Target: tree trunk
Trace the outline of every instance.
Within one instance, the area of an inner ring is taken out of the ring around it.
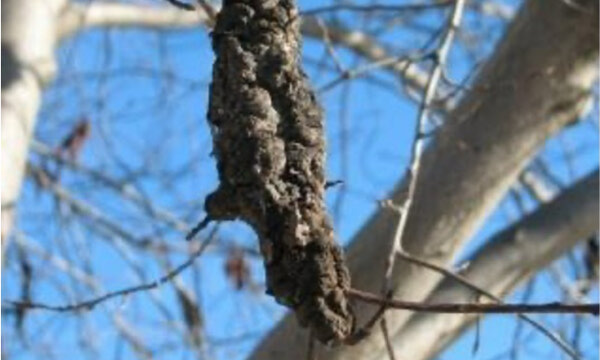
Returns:
[[[19,196],[22,182],[24,177],[27,152],[35,125],[43,89],[54,77],[56,66],[54,54],[56,43],[55,29],[59,11],[66,5],[66,0],[3,0],[2,5],[2,29],[1,44],[2,66],[2,103],[1,110],[2,124],[1,163],[2,178],[1,193],[2,215],[2,254],[4,254],[7,239],[11,229],[15,213],[14,209]]]

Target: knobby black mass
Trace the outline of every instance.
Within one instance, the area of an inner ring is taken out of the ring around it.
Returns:
[[[323,114],[299,64],[300,41],[298,11],[293,0],[225,0],[211,37],[216,56],[210,93],[208,120],[212,131],[214,152],[217,162],[220,184],[217,190],[207,197],[205,206],[208,217],[214,220],[240,219],[250,224],[258,236],[266,270],[267,290],[280,303],[293,309],[301,325],[310,328],[313,335],[323,343],[338,343],[353,332],[355,319],[345,292],[350,287],[350,278],[339,246],[335,243],[333,230],[323,200],[325,187],[324,164]]]

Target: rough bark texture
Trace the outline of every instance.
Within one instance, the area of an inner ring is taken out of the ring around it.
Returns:
[[[598,0],[578,1],[587,10],[581,11],[561,1],[530,0],[526,2],[472,85],[473,89],[448,116],[444,127],[439,131],[424,155],[413,207],[409,216],[402,247],[412,254],[438,264],[448,264],[490,213],[526,165],[548,138],[577,116],[584,109],[588,94],[597,76],[598,42]],[[385,260],[397,218],[392,212],[378,211],[357,234],[347,253],[353,288],[375,292],[380,290]],[[258,346],[251,358],[262,359],[301,358],[305,350],[306,336],[287,318]],[[424,301],[441,279],[438,274],[400,260],[394,269],[393,282],[396,296],[405,300]],[[321,349],[323,359],[377,359],[385,345],[382,336],[375,334],[352,348]],[[402,311],[389,311],[386,318],[390,333],[396,335],[408,320],[411,313]],[[373,313],[375,307],[358,305],[354,307],[360,324]],[[406,190],[400,182],[393,194],[394,202],[402,199]]]
[[[324,206],[324,155],[323,114],[298,63],[299,41],[297,10],[293,0],[269,1],[231,0],[224,3],[212,34],[214,50],[217,56],[214,66],[208,117],[212,132],[220,182],[219,188],[207,198],[205,207],[209,217],[215,220],[241,219],[251,225],[258,235],[266,269],[267,290],[278,302],[294,309],[300,324],[311,329],[316,338],[325,343],[341,341],[354,330],[354,317],[344,292],[351,283],[340,248],[334,241],[334,234]]]

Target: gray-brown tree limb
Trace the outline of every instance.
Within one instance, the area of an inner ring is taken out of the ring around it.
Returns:
[[[500,297],[506,296],[518,285],[537,273],[539,269],[547,266],[578,243],[598,231],[599,206],[598,201],[599,171],[594,171],[565,191],[548,204],[544,205],[509,228],[495,235],[468,260],[469,266],[458,273],[473,283]],[[448,315],[414,314],[404,328],[394,336],[394,345],[396,353],[402,358],[421,359],[431,359],[461,334],[477,318],[469,315]],[[426,303],[460,303],[477,298],[477,293],[458,284],[450,278],[445,278],[427,299]]]
[[[598,1],[581,2],[590,12],[577,10],[560,1],[545,2],[530,0],[525,3],[494,52],[475,80],[471,90],[448,116],[444,127],[438,133],[423,157],[421,177],[416,190],[413,211],[408,221],[403,248],[411,254],[437,264],[448,264],[464,243],[471,237],[527,164],[548,138],[580,113],[597,75],[598,43]],[[389,241],[397,214],[379,210],[356,236],[348,252],[353,287],[372,292],[378,291]],[[289,316],[259,345],[251,359],[301,358],[306,335]],[[439,274],[400,261],[394,272],[393,282],[396,297],[413,301],[424,301],[440,280]],[[370,359],[385,347],[382,339],[377,335],[351,348],[325,351],[328,359]],[[394,334],[405,325],[410,315],[405,312],[393,312],[388,319],[388,326]],[[402,198],[405,186],[399,185],[391,196],[395,202]],[[356,307],[363,321],[372,314],[368,309]]]

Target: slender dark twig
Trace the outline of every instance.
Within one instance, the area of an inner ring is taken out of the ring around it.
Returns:
[[[313,15],[330,12],[343,11],[350,11],[369,12],[382,11],[407,12],[424,11],[434,9],[444,8],[454,3],[454,0],[447,0],[431,4],[421,4],[389,5],[382,5],[372,4],[366,5],[344,4],[339,4],[315,8],[300,12],[300,14],[304,16]]]
[[[176,0],[164,0],[176,7],[187,11],[192,11],[195,9],[193,5]]]
[[[365,302],[384,306],[389,308],[416,311],[419,312],[442,313],[471,314],[481,314],[485,313],[492,314],[540,313],[579,314],[588,314],[599,315],[600,304],[596,303],[590,304],[566,304],[558,302],[554,302],[537,304],[506,304],[484,303],[444,303],[432,304],[417,302],[403,301],[391,298],[387,298],[374,294],[354,289],[350,289],[347,293],[351,297]]]
[[[207,24],[210,28],[214,28],[216,21],[217,16],[218,14],[218,10],[212,5],[207,1],[203,0],[197,0],[198,3],[207,15],[209,19]]]
[[[443,267],[418,258],[403,251],[398,251],[396,255],[404,260],[426,268],[441,274],[459,283],[469,289],[499,303],[503,303],[503,300],[486,290],[474,284],[461,275]],[[538,321],[523,313],[517,313],[516,315],[523,320],[527,322],[539,331],[563,350],[573,359],[580,359],[580,357],[574,349],[558,334],[549,329]]]
[[[388,356],[390,360],[396,360],[396,358],[393,347],[390,337],[389,332],[387,325],[387,320],[386,322],[385,316],[383,316],[380,321],[380,325],[384,339]]]
[[[209,225],[209,223],[213,220],[208,216],[206,216],[202,221],[197,224],[194,228],[189,231],[185,238],[188,241],[192,240],[198,233]]]
[[[171,280],[193,264],[196,259],[201,255],[210,243],[216,232],[216,228],[193,254],[189,258],[189,259],[172,270],[163,276],[151,282],[138,285],[107,293],[101,296],[88,300],[73,304],[65,305],[50,305],[42,303],[17,301],[13,300],[3,300],[3,306],[8,305],[16,309],[39,309],[53,311],[57,312],[86,311],[92,310],[95,306],[107,300],[117,297],[129,295],[133,293],[154,289],[163,285]]]

